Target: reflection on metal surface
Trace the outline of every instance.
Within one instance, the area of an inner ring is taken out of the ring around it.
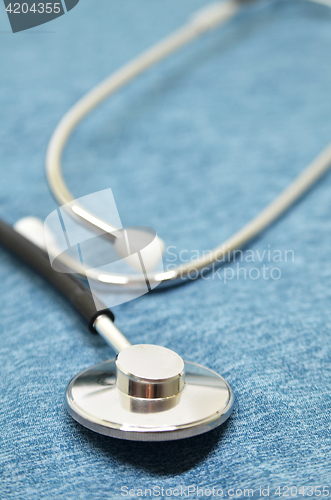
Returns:
[[[164,441],[185,438],[204,433],[220,425],[230,416],[233,405],[233,395],[230,387],[220,375],[202,366],[189,362],[184,362],[185,385],[179,394],[171,397],[153,399],[132,397],[120,391],[116,385],[116,360],[110,360],[87,369],[80,373],[69,383],[66,394],[66,405],[70,414],[75,420],[91,430],[105,435],[128,440],[145,441]]]
[[[134,398],[138,398],[158,400],[175,396],[183,390],[184,386],[184,363],[181,357],[176,353],[166,348],[160,346],[147,344],[141,344],[127,347],[119,353],[116,359],[116,366],[117,370],[116,383],[117,388],[123,393]]]

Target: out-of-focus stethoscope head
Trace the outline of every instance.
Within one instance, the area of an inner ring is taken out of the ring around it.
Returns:
[[[66,404],[68,412],[77,422],[94,431],[101,434],[127,440],[142,441],[165,441],[186,438],[204,433],[220,425],[230,416],[233,405],[233,396],[230,386],[222,377],[213,371],[197,364],[185,361],[176,353],[164,347],[146,344],[128,346],[120,352],[116,358],[91,367],[83,371],[71,380],[66,390]]]

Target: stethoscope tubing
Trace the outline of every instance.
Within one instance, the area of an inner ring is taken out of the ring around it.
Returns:
[[[67,142],[76,126],[96,107],[108,97],[130,81],[153,65],[202,34],[223,24],[235,16],[243,4],[248,4],[247,0],[228,0],[224,2],[209,5],[192,16],[187,24],[152,47],[117,71],[90,91],[69,110],[57,126],[49,142],[46,157],[46,175],[51,190],[58,203],[66,208],[71,217],[94,231],[103,228],[112,238],[116,238],[116,228],[97,218],[78,203],[72,204],[74,197],[68,189],[62,175],[62,155]],[[166,287],[183,283],[188,279],[192,280],[208,272],[214,264],[218,265],[234,252],[242,249],[253,239],[280,217],[301,197],[331,168],[331,143],[306,167],[298,177],[255,217],[228,239],[200,258],[175,267],[169,271],[149,273],[149,281],[152,286]],[[89,269],[84,271],[88,278],[101,287],[106,285],[110,291],[145,288],[145,279],[140,275],[126,275],[112,274]],[[63,263],[77,273],[83,272],[81,264],[63,255]],[[331,0],[305,0],[325,5],[331,7]]]
[[[8,225],[4,221],[0,220],[0,245],[22,261],[44,278],[49,283],[62,294],[87,322],[89,330],[93,333],[98,333],[95,327],[96,319],[101,316],[105,316],[113,322],[115,318],[113,313],[96,296],[92,296],[91,292],[80,279],[75,277],[68,268],[64,266],[56,271],[52,268],[48,254]]]

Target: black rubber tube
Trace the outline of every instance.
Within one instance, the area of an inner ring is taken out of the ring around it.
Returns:
[[[93,326],[95,319],[102,314],[106,315],[114,322],[114,314],[99,300],[97,302],[97,308],[90,290],[63,265],[63,272],[54,271],[51,265],[47,253],[31,242],[0,219],[0,244],[12,254],[19,258],[42,276],[67,298],[75,309],[87,320],[89,329],[93,333],[97,333]],[[60,267],[59,262],[56,267]]]

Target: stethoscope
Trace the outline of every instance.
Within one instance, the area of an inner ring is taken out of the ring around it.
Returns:
[[[114,324],[114,315],[85,285],[86,277],[101,286],[107,286],[121,291],[146,285],[145,278],[140,275],[129,274],[101,273],[95,270],[82,269],[82,264],[65,253],[57,252],[56,244],[49,241],[47,251],[42,235],[44,228],[38,221],[28,218],[20,220],[13,228],[0,221],[0,243],[36,270],[57,288],[85,318],[91,332],[100,334],[117,354],[115,359],[88,368],[72,379],[67,388],[65,400],[67,411],[80,424],[100,434],[128,440],[151,441],[164,441],[184,438],[201,434],[221,425],[230,415],[233,408],[233,394],[229,385],[220,375],[205,367],[183,360],[178,354],[164,347],[146,344],[132,345]],[[235,15],[247,0],[228,0],[208,6],[194,14],[187,24],[116,72],[83,97],[60,121],[49,143],[46,159],[47,178],[51,190],[57,201],[70,217],[93,232],[108,237],[120,255],[123,250],[121,244],[127,236],[127,231],[118,228],[97,216],[76,200],[67,187],[61,173],[61,159],[66,144],[73,130],[82,119],[105,99],[136,76],[154,64],[203,33],[224,23]],[[166,271],[148,272],[148,280],[152,289],[156,286],[171,286],[192,278],[190,272],[193,267],[201,275],[225,257],[240,249],[278,218],[304,194],[331,167],[331,145],[329,145],[276,199],[229,239],[201,258]],[[308,0],[330,6],[331,0]],[[154,233],[151,239],[162,247],[162,243]],[[76,278],[75,274],[79,274],[83,279]],[[56,258],[56,268],[53,264]]]

